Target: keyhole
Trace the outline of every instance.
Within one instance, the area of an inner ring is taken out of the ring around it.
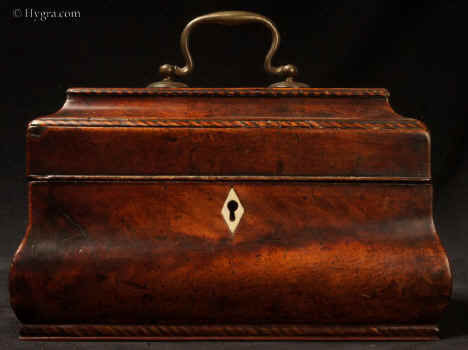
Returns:
[[[238,203],[234,200],[232,200],[228,202],[227,207],[230,212],[230,213],[229,217],[230,221],[235,221],[235,212],[238,208]]]

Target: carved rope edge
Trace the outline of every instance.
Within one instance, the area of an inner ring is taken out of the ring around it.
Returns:
[[[96,336],[147,336],[151,337],[176,336],[182,337],[187,336],[275,336],[364,336],[388,337],[397,336],[430,336],[437,334],[438,328],[432,325],[423,325],[387,326],[383,325],[367,326],[321,326],[299,325],[187,325],[137,325],[133,326],[119,325],[23,325],[21,332],[21,336],[38,336],[42,335],[55,336],[85,337]]]
[[[171,89],[124,88],[71,88],[67,90],[67,94],[122,95],[151,95],[174,96],[222,96],[226,97],[231,96],[374,96],[389,97],[389,92],[385,89],[376,88],[374,89],[362,89],[358,88],[354,89],[322,89],[318,88],[282,89],[260,88],[232,89],[201,88],[199,89],[195,88],[187,89],[183,88]]]
[[[35,120],[30,123],[30,127],[39,126],[54,126],[99,127],[114,126],[121,127],[138,127],[197,128],[300,128],[323,129],[426,129],[423,123],[416,120],[403,120],[393,121],[385,120],[381,121],[357,120],[299,120],[295,121],[289,120],[186,120],[177,120],[137,118],[82,118],[65,117],[63,118],[40,118]]]

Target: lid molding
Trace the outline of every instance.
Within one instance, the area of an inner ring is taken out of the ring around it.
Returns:
[[[383,88],[161,88],[157,89],[143,88],[96,88],[88,87],[86,88],[70,88],[66,91],[68,95],[144,95],[167,96],[217,96],[228,97],[232,96],[237,97],[251,97],[266,96],[279,97],[283,96],[314,97],[350,97],[354,96],[359,97],[389,97],[389,91]]]

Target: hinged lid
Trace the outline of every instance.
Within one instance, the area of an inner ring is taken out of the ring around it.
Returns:
[[[77,88],[68,90],[65,105],[55,114],[34,120],[29,126],[27,171],[30,178],[67,179],[131,179],[179,179],[312,180],[428,181],[430,177],[429,135],[424,125],[416,120],[402,117],[393,112],[387,101],[388,93],[385,89],[314,89],[292,80],[298,70],[292,65],[273,67],[271,61],[280,41],[277,29],[268,18],[249,12],[230,11],[205,15],[191,21],[182,32],[181,47],[187,62],[183,68],[172,65],[162,65],[161,72],[166,76],[164,80],[141,89]],[[173,81],[173,77],[182,77],[193,70],[193,62],[188,49],[188,40],[191,29],[202,21],[229,24],[256,22],[266,25],[272,31],[272,45],[265,59],[265,69],[270,73],[285,76],[286,80],[266,88],[187,88],[185,84]]]
[[[266,89],[252,88],[230,89],[70,89],[64,107],[53,115],[36,119],[30,123],[28,134],[28,175],[145,176],[176,178],[200,176],[207,178],[230,177],[252,179],[296,177],[315,180],[399,180],[426,181],[430,178],[429,135],[424,125],[417,120],[401,117],[393,112],[387,101],[388,93],[382,89]]]

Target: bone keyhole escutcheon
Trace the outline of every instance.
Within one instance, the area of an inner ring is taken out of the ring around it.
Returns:
[[[244,208],[242,203],[235,191],[232,187],[229,192],[227,197],[224,202],[221,210],[221,214],[231,233],[233,235],[240,221],[244,214]]]
[[[238,208],[238,203],[234,200],[230,200],[227,205],[227,207],[230,212],[230,213],[229,217],[230,221],[235,221],[235,212]]]

